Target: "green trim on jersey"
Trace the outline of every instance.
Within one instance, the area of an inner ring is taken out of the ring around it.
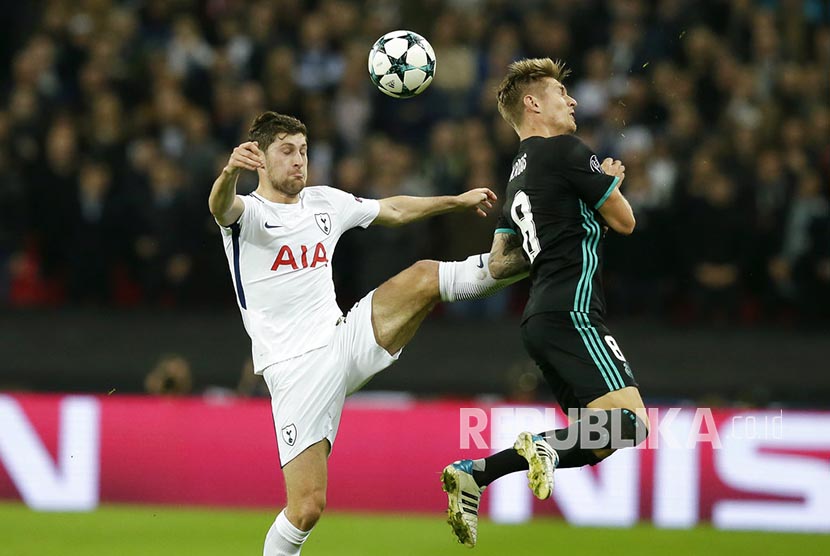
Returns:
[[[604,203],[610,195],[611,195],[620,179],[619,176],[616,176],[609,187],[605,194],[600,198],[594,206],[594,209],[599,209]]]
[[[581,243],[582,255],[582,272],[576,288],[573,310],[586,313],[590,312],[592,295],[593,277],[599,265],[599,259],[596,250],[601,237],[601,228],[584,202],[579,200],[580,211],[584,220],[581,227],[587,232]]]
[[[497,228],[494,233],[497,234],[508,234],[517,235],[517,232],[511,228]]]
[[[570,314],[576,328],[582,338],[584,344],[590,355],[602,374],[610,391],[623,388],[625,384],[613,360],[605,347],[604,343],[595,327],[591,325],[588,315],[590,311],[593,292],[593,282],[594,276],[599,266],[599,260],[597,249],[602,233],[601,227],[594,217],[593,213],[583,201],[579,199],[579,205],[583,220],[582,226],[586,233],[581,243],[582,255],[582,272],[575,291],[573,310]]]
[[[616,385],[616,389],[620,389],[626,386],[619,371],[606,347],[605,342],[601,339],[597,330],[590,322],[588,314],[580,314],[583,320],[587,329],[593,337],[597,346],[597,350],[600,356],[604,360],[611,375],[612,380]]]
[[[570,312],[571,318],[577,331],[578,331],[587,350],[603,377],[610,392],[626,387],[619,371],[605,348],[596,328],[591,324],[587,313],[577,312]]]
[[[579,312],[570,312],[570,315],[576,329],[580,335],[585,346],[590,356],[601,373],[610,392],[616,389],[608,372],[607,363],[598,359],[595,349],[590,338],[586,333],[584,325],[580,324]]]

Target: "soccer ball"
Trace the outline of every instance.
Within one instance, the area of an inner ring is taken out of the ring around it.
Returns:
[[[371,79],[381,92],[396,98],[409,98],[419,94],[429,87],[435,74],[436,62],[434,51],[430,44],[421,36],[411,31],[397,30],[386,34],[377,40],[369,53],[368,68]]]

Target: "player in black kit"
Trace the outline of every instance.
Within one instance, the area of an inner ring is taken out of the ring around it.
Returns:
[[[494,240],[488,267],[495,278],[530,270],[531,289],[521,325],[522,342],[543,373],[572,424],[567,428],[536,434],[522,432],[512,448],[479,460],[462,460],[446,466],[441,479],[449,500],[448,521],[460,542],[474,547],[477,535],[477,512],[482,490],[495,479],[513,472],[528,470],[529,486],[538,499],[546,499],[552,494],[554,469],[596,464],[619,448],[639,444],[648,434],[648,419],[630,366],[604,322],[605,306],[601,278],[601,242],[608,229],[629,236],[636,223],[630,206],[619,190],[625,176],[623,163],[609,158],[602,161],[576,136],[575,102],[561,82],[568,73],[562,63],[547,58],[522,60],[512,63],[497,92],[499,112],[520,136],[519,151],[513,163],[503,213]]]

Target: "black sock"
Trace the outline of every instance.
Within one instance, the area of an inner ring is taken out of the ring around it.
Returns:
[[[597,449],[618,448],[639,444],[649,434],[643,422],[629,409],[615,409],[611,410],[586,412],[581,420],[575,422],[567,428],[548,431],[541,434],[556,451],[559,457],[558,468],[571,468],[597,464],[601,459],[593,451]],[[515,449],[510,448],[483,459],[484,470],[473,470],[473,478],[479,486],[485,486],[504,475],[528,469],[527,460],[518,454]],[[587,442],[590,447],[583,448]]]
[[[518,454],[515,449],[509,448],[484,459],[485,466],[483,471],[473,470],[473,478],[479,486],[485,486],[489,484],[500,477],[511,473],[528,469],[528,463],[526,459]]]
[[[580,420],[575,422],[567,428],[542,433],[546,440],[557,452],[559,459],[558,468],[569,468],[595,464],[603,459],[595,455],[595,450],[614,449],[634,446],[644,440],[649,431],[635,413],[627,409],[614,409],[601,411],[586,411]]]
[[[593,465],[601,461],[591,450],[584,450],[580,448],[581,421],[577,421],[567,428],[548,431],[541,434],[545,439],[557,452],[559,459],[558,468],[564,468],[581,467],[585,465]],[[473,478],[479,486],[484,486],[501,477],[508,474],[528,469],[528,462],[513,447],[484,458],[484,471],[473,470]]]
[[[581,467],[587,465],[594,465],[602,460],[591,450],[585,450],[580,447],[579,437],[581,422],[577,421],[565,429],[559,429],[545,432],[543,435],[548,442],[557,452],[559,458],[559,462],[557,468],[568,468]],[[577,435],[575,443],[573,435]]]
[[[559,459],[558,468],[581,467],[585,465],[593,465],[601,461],[591,450],[584,450],[580,448],[579,435],[580,422],[576,421],[569,428],[549,431],[541,434],[557,451]],[[509,448],[484,459],[484,471],[473,470],[473,478],[479,486],[485,486],[504,475],[528,469],[528,461],[513,448]],[[577,434],[576,442],[571,435]]]

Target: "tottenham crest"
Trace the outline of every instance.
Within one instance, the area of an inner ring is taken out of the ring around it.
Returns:
[[[319,228],[327,235],[329,235],[331,228],[331,219],[328,213],[316,213],[315,216],[315,220]]]
[[[284,441],[288,446],[292,446],[295,444],[297,437],[297,431],[296,427],[293,423],[281,429],[282,437]]]

